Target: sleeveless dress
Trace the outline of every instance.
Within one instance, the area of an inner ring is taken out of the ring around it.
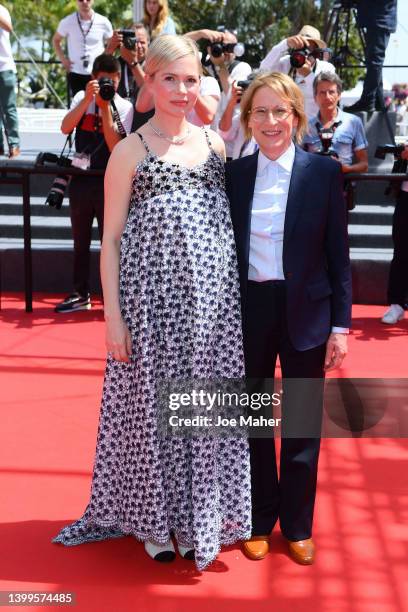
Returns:
[[[139,540],[165,544],[173,532],[180,544],[194,548],[197,568],[201,571],[216,558],[221,546],[247,539],[251,536],[251,497],[248,441],[243,437],[159,437],[157,427],[158,381],[165,379],[242,378],[244,374],[238,270],[228,201],[224,189],[224,162],[211,147],[207,132],[203,129],[210,150],[207,160],[190,168],[162,160],[152,153],[139,133],[147,154],[137,166],[133,180],[128,217],[121,239],[120,254],[120,303],[122,315],[132,335],[132,355],[129,363],[118,362],[108,355],[105,375],[90,502],[82,518],[63,528],[54,541],[68,546],[130,534]]]

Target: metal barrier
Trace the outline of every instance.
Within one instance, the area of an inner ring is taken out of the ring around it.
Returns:
[[[21,185],[22,191],[24,246],[25,303],[26,312],[32,312],[32,256],[31,233],[30,190],[30,179],[31,175],[52,175],[91,176],[104,176],[104,170],[90,170],[84,171],[77,168],[35,166],[35,162],[25,162],[18,160],[2,160],[0,163],[0,184],[14,184]],[[346,183],[358,181],[382,181],[401,182],[408,179],[407,174],[377,173],[350,174],[345,176]]]

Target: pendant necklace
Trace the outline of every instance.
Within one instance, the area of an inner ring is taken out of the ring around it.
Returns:
[[[186,133],[183,135],[178,137],[174,137],[172,138],[167,136],[155,127],[154,126],[151,122],[152,121],[148,121],[148,123],[151,128],[156,135],[172,144],[179,145],[183,144],[191,134],[191,130],[188,126]]]

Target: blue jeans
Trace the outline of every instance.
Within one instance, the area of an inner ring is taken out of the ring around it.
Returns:
[[[7,129],[8,139],[10,147],[19,147],[18,121],[16,103],[16,95],[15,91],[16,81],[16,75],[12,70],[0,71],[0,102],[1,106],[0,119],[0,148],[4,148],[3,129]]]

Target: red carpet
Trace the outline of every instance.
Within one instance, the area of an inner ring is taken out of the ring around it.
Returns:
[[[104,362],[104,330],[100,304],[93,311],[68,315],[55,315],[52,308],[58,297],[41,297],[34,303],[34,314],[25,314],[21,295],[6,295],[2,299],[0,347],[2,419],[0,433],[0,551],[0,590],[75,591],[77,612],[178,611],[203,611],[212,606],[215,612],[262,610],[275,611],[390,612],[408,610],[408,488],[406,474],[408,442],[401,439],[343,439],[323,440],[314,536],[319,548],[315,566],[301,567],[290,561],[278,531],[273,532],[271,554],[263,562],[251,562],[243,557],[238,547],[227,548],[209,570],[199,574],[190,562],[179,559],[169,566],[162,566],[147,558],[142,545],[130,538],[67,549],[50,543],[51,538],[64,525],[81,516],[88,500]],[[383,307],[355,306],[354,311],[354,330],[350,340],[350,351],[341,374],[351,377],[403,377],[407,375],[408,319],[393,328],[378,323]],[[38,606],[18,609],[44,610]]]

